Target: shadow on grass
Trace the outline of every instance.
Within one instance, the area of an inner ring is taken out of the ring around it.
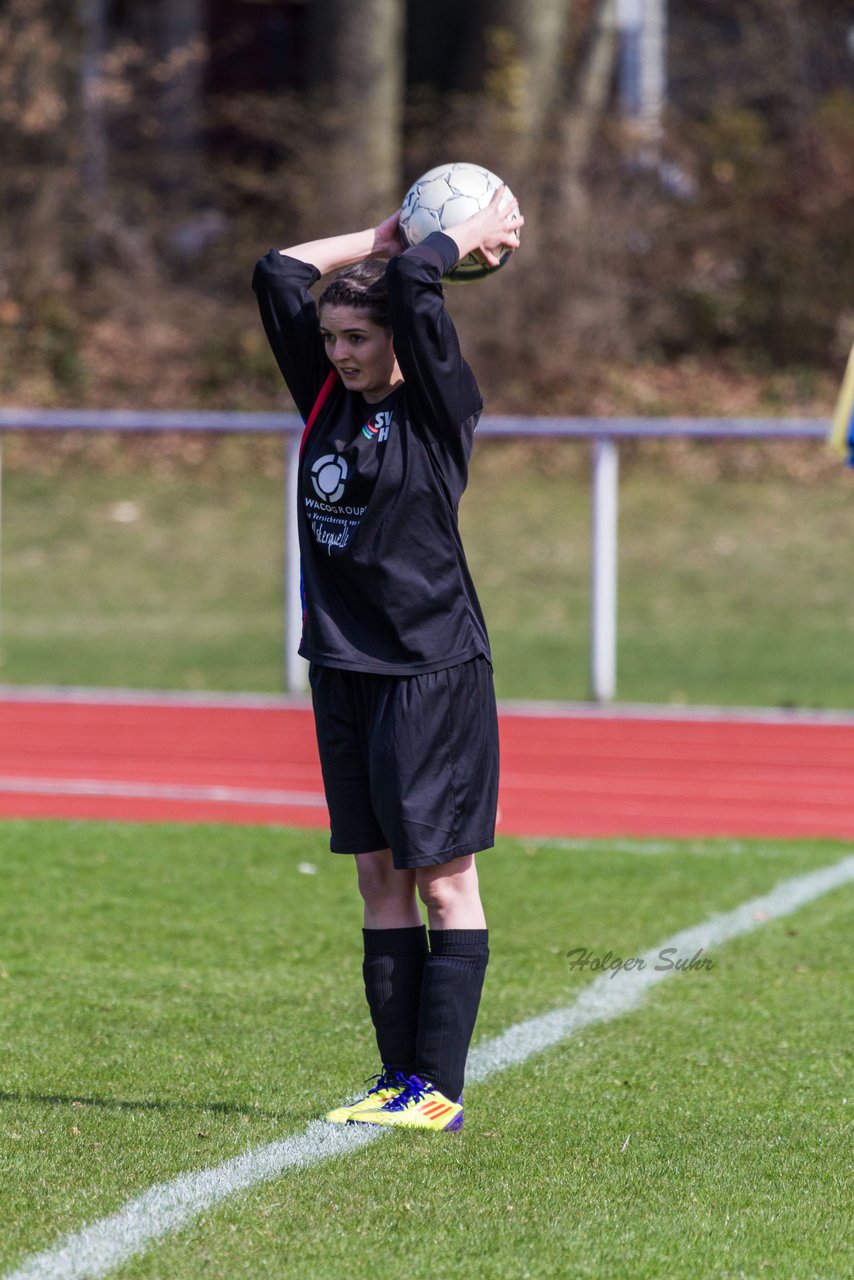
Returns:
[[[166,1113],[175,1112],[232,1115],[274,1120],[281,1118],[278,1114],[263,1111],[252,1105],[246,1106],[221,1102],[205,1102],[195,1103],[176,1101],[111,1099],[74,1094],[43,1094],[32,1092],[0,1092],[0,1103],[33,1103],[57,1106],[93,1107],[121,1111],[154,1111]]]

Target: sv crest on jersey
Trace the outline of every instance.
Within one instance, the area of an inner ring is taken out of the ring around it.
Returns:
[[[368,439],[372,439],[381,444],[388,438],[392,417],[392,411],[388,410],[378,412],[363,425],[362,434]]]

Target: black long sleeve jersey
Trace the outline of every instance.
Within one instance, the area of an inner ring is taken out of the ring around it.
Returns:
[[[337,381],[309,433],[300,467],[298,521],[305,604],[301,655],[320,665],[391,675],[409,675],[445,669],[490,652],[487,632],[458,531],[458,504],[466,486],[469,458],[483,402],[473,374],[461,354],[455,329],[444,305],[441,276],[457,262],[457,246],[448,236],[436,233],[389,262],[386,269],[395,352],[405,382],[380,404],[370,404]],[[330,369],[310,288],[320,278],[317,269],[273,250],[258,262],[253,280],[267,337],[301,416],[307,420]]]

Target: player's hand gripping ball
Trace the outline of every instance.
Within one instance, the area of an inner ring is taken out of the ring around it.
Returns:
[[[418,244],[431,232],[448,229],[470,217],[488,205],[496,190],[504,184],[498,176],[481,166],[464,162],[436,166],[420,177],[407,192],[401,208],[400,229],[404,242],[410,246]],[[463,282],[481,279],[504,265],[513,253],[511,248],[502,253],[498,267],[489,266],[475,253],[464,257],[444,279],[454,282]],[[506,186],[499,208],[515,197]]]

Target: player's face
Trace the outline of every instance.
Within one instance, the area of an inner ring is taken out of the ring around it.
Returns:
[[[370,319],[364,311],[348,306],[324,306],[320,315],[320,329],[328,356],[347,389],[360,392],[366,401],[373,403],[384,399],[402,380],[396,361],[390,332]]]

